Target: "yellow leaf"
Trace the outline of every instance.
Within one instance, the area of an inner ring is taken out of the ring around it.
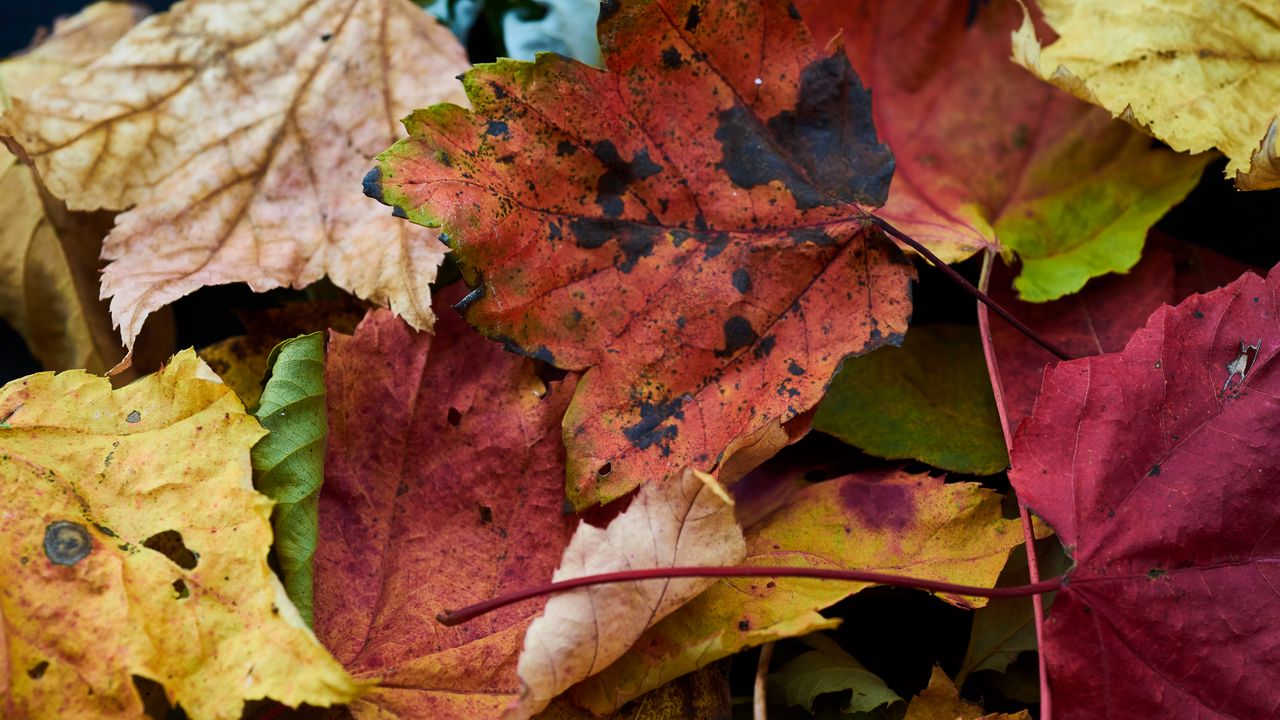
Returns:
[[[256,291],[308,284],[327,274],[339,287],[391,308],[419,329],[432,326],[428,287],[445,252],[431,231],[392,218],[381,205],[361,196],[354,182],[373,164],[371,158],[400,135],[399,117],[415,107],[464,99],[454,76],[467,68],[464,51],[448,31],[409,0],[188,0],[139,24],[91,66],[16,102],[3,123],[32,159],[50,191],[74,209],[125,209],[105,244],[102,289],[129,348],[148,314],[202,286],[245,281]]]
[[[239,718],[244,700],[270,697],[288,705],[328,705],[352,700],[360,689],[308,631],[267,565],[272,501],[251,489],[250,447],[265,433],[230,390],[190,351],[183,351],[158,373],[113,392],[108,380],[79,372],[35,374],[0,388],[0,548],[0,626],[5,636],[0,658],[4,718],[138,718],[143,712],[131,675],[158,681],[191,718]]]
[[[508,720],[525,720],[546,707],[552,699],[577,682],[603,670],[632,646],[645,630],[716,582],[709,578],[682,578],[599,585],[554,595],[527,630],[517,669],[521,682],[521,696],[503,716]],[[665,482],[644,484],[629,507],[603,529],[582,522],[565,550],[553,580],[558,581],[588,575],[642,568],[700,565],[730,565],[740,562],[747,550],[728,495],[709,474],[686,468],[683,473]]]
[[[999,713],[985,714],[980,706],[960,699],[958,690],[947,675],[939,667],[934,666],[928,687],[910,701],[904,720],[1030,720],[1030,715],[1024,710],[1014,714]]]
[[[1167,0],[1153,3],[1134,0],[1039,0],[1038,4],[1059,39],[1042,47],[1029,16],[1013,37],[1014,60],[1047,81],[1105,109],[1181,151],[1200,152],[1216,147],[1230,158],[1226,171],[1241,190],[1280,188],[1280,155],[1277,148],[1277,115],[1280,111],[1280,67],[1275,62],[1276,47],[1280,47],[1280,15],[1276,5],[1220,0]]]
[[[63,203],[45,193],[27,165],[6,149],[0,150],[0,253],[0,315],[18,331],[43,367],[56,370],[82,368],[98,374],[113,366],[124,354],[112,327],[106,304],[98,299],[99,251],[113,221],[112,213],[69,213]],[[53,34],[27,53],[0,62],[0,109],[8,105],[12,97],[27,98],[35,89],[85,65],[109,49],[112,43],[142,18],[143,10],[129,4],[104,2],[91,5],[77,15],[56,24]],[[166,314],[150,324],[139,354],[141,367],[154,367],[172,351],[172,319]]]

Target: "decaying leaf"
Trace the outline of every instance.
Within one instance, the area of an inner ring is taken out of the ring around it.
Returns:
[[[729,720],[732,716],[732,702],[728,680],[720,668],[713,665],[675,680],[627,704],[608,716],[608,720]],[[534,720],[601,720],[598,716],[578,707],[562,696],[536,716]]]
[[[1008,467],[1008,458],[984,361],[980,336],[973,326],[925,325],[913,327],[900,348],[889,348],[844,362],[814,414],[813,426],[871,454],[892,459],[917,459],[943,470],[988,476]]]
[[[1249,272],[1228,286],[1157,310],[1121,351],[1062,363],[1048,369],[1034,411],[1015,436],[1010,477],[1020,497],[1055,529],[1074,561],[1047,621],[1044,647],[1057,718],[1142,717],[1180,718],[1271,717],[1277,710],[1275,688],[1280,681],[1280,632],[1272,621],[1280,611],[1280,528],[1275,481],[1280,475],[1280,361],[1280,269],[1276,267],[1265,280]],[[1242,337],[1261,344],[1242,378],[1231,379],[1228,366],[1240,356]]]
[[[819,632],[801,639],[811,649],[794,658],[769,676],[769,684],[772,690],[770,697],[776,697],[780,692],[782,702],[789,706],[799,706],[812,713],[815,700],[823,694],[850,692],[849,699],[840,710],[846,714],[869,712],[887,705],[902,702],[901,698],[877,676],[869,671],[832,639]]]
[[[382,682],[350,707],[358,718],[415,717],[449,720],[496,718],[520,693],[516,662],[526,627],[546,601],[523,603],[454,628],[439,625],[434,616],[443,609],[466,605],[548,580],[577,524],[562,514],[564,463],[558,424],[572,392],[572,377],[546,388],[534,373],[532,361],[507,353],[468,328],[446,305],[460,294],[444,291],[434,337],[416,332],[385,310],[370,314],[351,337],[331,334],[326,371],[330,431],[320,503],[320,539],[315,558],[316,633],[355,676]]]
[[[321,332],[287,340],[276,347],[269,359],[270,369],[256,415],[269,434],[253,446],[251,454],[255,487],[276,502],[271,516],[275,539],[273,548],[280,567],[281,580],[287,593],[309,627],[313,624],[313,584],[312,561],[318,537],[318,498],[323,479],[323,466],[327,428],[324,380],[324,338]]]
[[[1197,153],[1217,147],[1230,159],[1225,172],[1242,191],[1280,188],[1280,149],[1277,145],[1280,107],[1280,70],[1275,63],[1275,50],[1280,41],[1280,8],[1268,2],[1223,2],[1219,0],[1177,0],[1155,3],[1132,0],[1038,0],[1057,39],[1042,47],[1029,20],[1013,36],[1014,59],[1043,79],[1122,118],[1177,149]]]
[[[526,633],[518,667],[522,687],[520,701],[503,715],[508,720],[526,720],[578,681],[598,673],[630,649],[643,632],[716,582],[711,578],[677,578],[599,585],[554,595]],[[701,565],[735,565],[742,560],[747,550],[728,495],[711,476],[689,468],[676,477],[643,486],[626,510],[601,529],[583,522],[574,534],[552,579],[558,581],[589,575],[633,569]]]
[[[189,0],[142,22],[87,68],[14,103],[3,124],[32,159],[50,191],[74,209],[125,209],[105,243],[102,288],[126,346],[131,348],[146,315],[203,286],[242,281],[257,291],[282,286],[302,286],[327,274],[339,286],[391,308],[421,329],[432,325],[428,286],[444,253],[431,234],[397,222],[350,190],[372,155],[397,137],[397,118],[412,106],[458,97],[452,77],[467,67],[463,50],[447,32],[408,0]]]
[[[872,91],[875,125],[898,162],[886,205],[876,212],[925,244],[946,261],[963,260],[983,248],[997,248],[1021,260],[1016,286],[1022,298],[1041,302],[1079,290],[1090,277],[1126,270],[1138,261],[1148,227],[1185,196],[1198,180],[1208,157],[1191,158],[1151,146],[1149,139],[1098,109],[1040,82],[1010,61],[1009,40],[1021,17],[1016,0],[797,0],[798,7],[818,39],[825,40],[843,29],[843,41],[856,70]]]
[[[308,631],[267,564],[272,501],[251,489],[249,448],[265,433],[234,396],[190,350],[177,355],[162,371],[114,392],[108,380],[79,371],[33,375],[0,388],[0,499],[4,520],[0,535],[0,624],[5,635],[0,696],[5,718],[138,718],[143,708],[130,676],[153,679],[193,718],[239,718],[244,700],[270,697],[288,705],[328,705],[352,700],[360,689]]]
[[[726,449],[813,407],[842,359],[900,341],[910,311],[909,284],[914,269],[869,221],[868,207],[882,203],[893,161],[874,133],[867,94],[842,52],[820,53],[784,0],[749,3],[701,3],[694,0],[622,0],[603,6],[599,28],[606,72],[547,53],[531,63],[504,60],[474,68],[463,79],[475,113],[447,104],[418,111],[405,121],[411,137],[391,147],[366,179],[367,191],[423,225],[443,225],[468,283],[479,287],[459,306],[483,333],[560,368],[586,371],[564,421],[570,500],[579,507],[615,498],[642,483],[678,474],[686,465],[709,471],[718,466]]]
[[[974,585],[993,585],[1011,549],[1022,541],[1018,521],[1002,519],[999,495],[972,483],[947,483],[924,474],[872,471],[815,484],[791,496],[783,506],[746,530],[747,555],[742,564],[866,569]],[[577,703],[602,714],[631,698],[715,660],[762,643],[833,627],[839,623],[817,612],[865,588],[867,584],[784,578],[747,578],[720,581],[639,637],[632,650],[606,669],[570,690]],[[946,601],[968,607],[982,605],[982,601],[943,596]]]
[[[985,714],[981,706],[962,700],[959,696],[958,690],[941,668],[935,666],[932,671],[928,687],[910,700],[904,720],[1031,720],[1029,713],[1024,710],[1014,714],[997,713]]]
[[[62,202],[47,193],[22,159],[0,146],[0,279],[0,315],[23,336],[29,349],[45,369],[58,370],[83,368],[98,374],[110,369],[125,353],[112,329],[107,304],[98,300],[98,256],[113,219],[112,213],[71,213]],[[142,8],[130,4],[101,2],[91,5],[75,16],[58,22],[52,34],[35,48],[0,63],[0,113],[16,98],[26,98],[41,86],[86,65],[98,57],[146,13]],[[167,313],[150,322],[139,350],[139,367],[153,369],[172,352],[172,318]]]

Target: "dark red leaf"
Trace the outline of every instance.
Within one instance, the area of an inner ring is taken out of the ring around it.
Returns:
[[[1049,617],[1044,645],[1058,718],[1262,718],[1280,715],[1280,628],[1280,491],[1280,265],[1265,280],[1249,272],[1229,286],[1156,311],[1120,352],[1066,362],[1048,370],[1032,416],[1021,427],[1013,444],[1011,480],[1021,497],[1055,529],[1075,562]],[[1241,343],[1261,345],[1257,352],[1242,353]]]

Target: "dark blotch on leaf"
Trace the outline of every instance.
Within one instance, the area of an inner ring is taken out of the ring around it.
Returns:
[[[152,535],[143,542],[143,546],[160,553],[164,555],[178,566],[186,570],[192,570],[197,566],[198,558],[196,554],[185,546],[182,536],[178,531],[170,529]]]
[[[657,403],[641,402],[638,406],[640,421],[624,429],[624,435],[631,444],[638,449],[644,450],[658,443],[674,439],[678,434],[678,428],[673,425],[659,428],[670,418],[681,420],[685,417],[681,409],[688,396],[682,396]]]
[[[1205,316],[1203,312],[1199,310],[1195,310],[1192,314],[1197,319],[1203,319]]]
[[[176,595],[175,599],[181,600],[189,597],[190,593],[183,579],[179,578],[174,581],[172,585]]]
[[[801,366],[794,362],[791,362],[788,368],[789,373],[794,376],[801,376],[805,374],[805,369]]]
[[[479,514],[481,523],[486,524],[491,523],[493,519],[492,509],[490,507],[483,505],[479,505]]]
[[[684,28],[686,31],[691,32],[695,31],[700,23],[700,6],[694,3],[687,12]]]
[[[447,424],[453,427],[459,427],[462,417],[462,413],[455,408],[450,407],[446,414],[446,420]]]
[[[597,182],[597,196],[595,200],[607,217],[615,218],[620,217],[625,207],[622,196],[633,182],[645,179],[661,172],[662,168],[650,160],[647,149],[641,149],[630,162],[623,160],[612,142],[606,140],[593,144],[593,154],[604,166],[606,170]]]
[[[494,120],[488,120],[486,128],[486,134],[493,137],[500,137],[504,139],[509,138],[509,128],[506,122]]]
[[[399,206],[393,206],[392,210],[391,212],[392,216],[403,219],[408,219],[407,213]]]
[[[133,424],[140,422],[141,418],[141,413],[137,410],[133,410],[127,415],[126,420],[128,423]]]
[[[1154,464],[1150,469],[1146,475],[1150,477],[1159,476],[1161,473],[1161,466],[1158,464]]]
[[[29,678],[33,680],[38,680],[42,678],[46,671],[50,662],[42,660],[30,668],[26,671]]]
[[[51,562],[57,565],[72,566],[89,555],[93,548],[93,542],[86,528],[78,523],[67,521],[55,521],[47,526],[43,544],[45,553]]]
[[[884,528],[901,531],[913,520],[915,513],[908,488],[902,486],[882,483],[876,480],[851,479],[843,483],[840,489],[841,498],[847,508],[857,513],[868,526],[879,529]]]
[[[732,356],[740,350],[753,344],[759,337],[746,318],[739,316],[734,316],[725,321],[724,325],[725,345],[723,349],[718,350],[714,353],[716,357],[727,358]]]
[[[776,337],[771,335],[761,339],[759,343],[753,351],[753,354],[756,359],[761,359],[769,356],[776,344]]]
[[[320,40],[323,42],[327,42],[333,38],[331,33],[325,33],[320,36]]]
[[[663,66],[668,69],[675,70],[681,68],[685,63],[684,58],[674,46],[670,46],[663,50],[661,57]]]
[[[750,291],[752,284],[751,278],[749,272],[743,268],[739,268],[732,273],[732,283],[734,287],[739,293],[744,294]]]
[[[381,172],[380,167],[374,166],[364,177],[362,183],[363,191],[365,195],[378,201],[383,203],[383,194],[381,184]]]
[[[577,151],[577,147],[575,144],[568,141],[560,141],[557,146],[556,152],[557,156],[563,157],[572,155]]]
[[[889,148],[878,142],[871,114],[871,98],[842,51],[812,63],[801,71],[799,101],[795,109],[784,111],[767,121],[767,132],[747,108],[739,104],[719,113],[716,139],[723,145],[723,159],[718,165],[738,187],[751,188],[778,181],[791,192],[800,210],[853,202],[877,206],[884,204],[895,164]]]

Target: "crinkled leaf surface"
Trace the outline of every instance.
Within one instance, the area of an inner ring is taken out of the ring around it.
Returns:
[[[913,326],[900,348],[890,348],[846,361],[834,378],[813,419],[813,427],[879,457],[919,460],[941,469],[972,474],[993,474],[1007,468],[1008,458],[988,377],[979,333],[974,326],[948,325]]]
[[[1091,277],[1128,269],[1138,260],[1147,228],[1186,195],[1200,177],[1206,158],[1191,158],[1151,146],[1149,139],[1091,106],[1044,85],[1009,61],[1009,39],[1021,17],[1015,0],[980,3],[963,0],[797,0],[798,7],[818,39],[825,40],[841,30],[853,65],[873,93],[875,125],[896,156],[897,167],[885,206],[877,212],[948,261],[959,261],[988,246],[1015,253],[1021,262],[1017,289],[1026,300],[1043,301],[1076,291]]]
[[[29,349],[45,368],[55,370],[83,368],[98,374],[110,369],[124,354],[112,327],[106,303],[98,299],[99,254],[103,239],[111,229],[113,214],[104,212],[87,213],[69,212],[64,204],[46,192],[25,162],[5,148],[0,148],[0,279],[0,315],[22,335]],[[103,2],[91,5],[75,16],[58,22],[49,38],[28,52],[0,63],[0,113],[14,97],[27,97],[39,87],[86,65],[109,49],[110,45],[141,19],[145,10],[132,4]],[[172,352],[172,318],[166,313],[148,325],[139,349],[139,367],[154,368]]]
[[[999,495],[972,483],[944,483],[942,479],[896,471],[869,471],[813,485],[791,496],[782,507],[746,530],[747,555],[742,564],[866,569],[974,585],[993,585],[1011,549],[1022,541],[1018,521],[1002,519]],[[768,641],[802,635],[839,624],[817,612],[868,586],[863,583],[839,583],[791,578],[722,580],[642,635],[629,652],[603,672],[576,686],[571,692],[577,703],[602,713],[641,693],[723,657]],[[982,602],[944,596],[947,601],[966,607]]]
[[[892,703],[903,702],[901,698],[877,676],[869,671],[832,639],[822,634],[813,634],[801,640],[812,648],[791,660],[768,676],[772,691],[779,692],[788,706],[799,706],[812,713],[815,699],[824,694],[850,692],[849,702],[842,708],[845,713],[867,712]]]
[[[406,0],[190,0],[142,22],[89,67],[18,101],[6,116],[7,129],[28,152],[50,190],[74,209],[124,209],[105,244],[102,289],[126,345],[131,347],[145,316],[174,300],[207,285],[246,281],[254,290],[305,285],[327,274],[337,285],[395,310],[417,327],[431,327],[429,284],[442,257],[442,248],[425,232],[396,221],[351,190],[370,157],[397,137],[399,116],[415,105],[458,97],[452,77],[466,67],[464,52],[448,32]]]
[[[526,628],[545,601],[522,603],[450,629],[435,622],[435,614],[546,581],[552,575],[576,523],[563,515],[563,448],[559,440],[559,422],[572,390],[571,378],[546,388],[533,372],[533,362],[509,353],[470,330],[446,305],[433,337],[415,331],[385,310],[370,314],[352,336],[331,334],[326,371],[330,431],[320,505],[320,539],[315,558],[316,633],[357,678],[378,678],[382,683],[350,707],[358,718],[398,716],[466,720],[497,717],[521,690],[515,666]]]
[[[783,1],[702,4],[693,0],[623,0],[603,6],[599,28],[606,72],[550,54],[532,63],[504,61],[471,69],[464,81],[475,113],[447,104],[416,112],[406,122],[411,137],[386,151],[366,180],[368,191],[424,225],[444,224],[467,282],[478,287],[463,304],[467,319],[491,337],[562,368],[587,371],[564,420],[569,496],[578,507],[620,496],[638,484],[674,474],[687,465],[710,471],[733,443],[812,408],[842,358],[899,341],[910,312],[909,282],[914,272],[894,246],[868,224],[867,207],[881,203],[893,165],[888,150],[876,140],[865,92],[842,52],[820,53]]]
[[[1268,1],[1175,0],[1153,3],[1134,0],[1039,0],[1038,5],[1058,38],[1042,48],[1032,25],[1026,22],[1014,37],[1014,59],[1045,80],[1120,117],[1178,149],[1198,153],[1215,147],[1229,157],[1226,173],[1242,191],[1280,187],[1280,151],[1277,147],[1280,75],[1275,59],[1280,43],[1280,8]]]
[[[1144,326],[1150,314],[1163,304],[1175,304],[1193,293],[1209,291],[1227,284],[1247,270],[1248,266],[1189,243],[1180,242],[1159,233],[1151,233],[1142,261],[1126,274],[1101,278],[1074,296],[1049,303],[1036,304],[1021,302],[1013,296],[1008,272],[996,267],[990,283],[990,295],[1043,337],[1077,358],[1121,350],[1135,331]],[[1008,324],[996,318],[990,322],[990,341],[995,360],[1005,413],[1011,431],[1031,413],[1047,365],[1055,363],[1056,359]]]
[[[113,392],[108,380],[81,372],[35,374],[0,388],[0,504],[4,514],[0,559],[0,624],[4,629],[4,646],[0,648],[0,711],[12,718],[138,718],[143,708],[130,677],[136,675],[158,681],[191,718],[239,718],[244,700],[270,697],[289,705],[328,705],[353,700],[359,688],[311,635],[268,566],[271,500],[252,490],[249,449],[264,433],[230,390],[189,350],[178,355],[160,372]]]
[[[1014,714],[997,713],[985,714],[981,706],[962,700],[957,689],[943,670],[935,665],[932,671],[928,687],[910,700],[904,720],[1030,720],[1030,715],[1024,710]]]
[[[545,707],[550,700],[581,680],[599,672],[628,650],[643,632],[716,582],[710,578],[680,578],[609,584],[578,589],[554,595],[526,633],[518,667],[523,689],[519,702],[505,713],[503,718],[524,720]],[[628,508],[601,529],[582,522],[570,542],[552,581],[641,568],[706,565],[717,566],[739,564],[747,551],[728,493],[710,476],[688,468],[678,476],[642,487]]]
[[[251,453],[255,488],[277,502],[271,516],[275,539],[274,548],[285,590],[309,626],[313,624],[312,561],[318,536],[318,497],[322,485],[327,424],[324,379],[324,337],[321,332],[286,340],[272,352],[270,370],[256,415],[269,434],[254,445]]]
[[[721,668],[713,665],[675,680],[627,704],[608,716],[608,720],[728,720],[732,714],[732,702],[728,680]],[[562,696],[536,716],[534,720],[598,720],[598,716],[578,707]]]
[[[1048,370],[1034,411],[1015,437],[1011,478],[1020,498],[1055,528],[1075,564],[1056,600],[1043,638],[1057,718],[1136,717],[1189,718],[1270,717],[1280,711],[1275,688],[1280,681],[1280,633],[1271,620],[1280,612],[1280,530],[1275,482],[1280,475],[1280,361],[1280,269],[1273,269],[1265,280],[1249,272],[1227,287],[1157,310],[1120,352],[1061,363]],[[1241,361],[1241,339],[1261,347]]]

